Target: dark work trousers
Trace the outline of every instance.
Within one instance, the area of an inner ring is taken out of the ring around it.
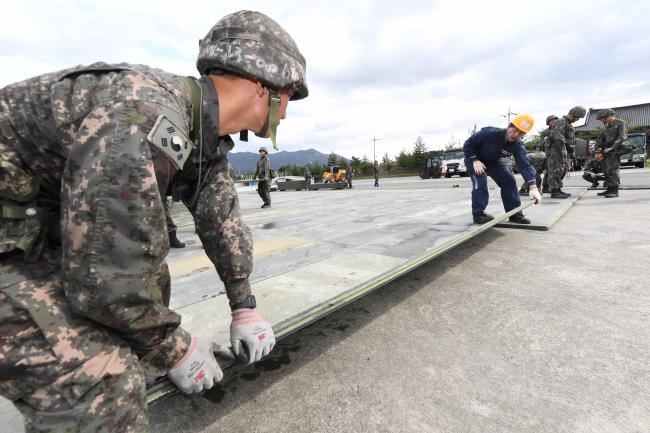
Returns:
[[[474,172],[472,161],[466,159],[465,163],[472,182],[472,213],[474,217],[482,214],[486,208],[489,202],[488,181],[486,174],[490,176],[501,189],[501,196],[504,208],[506,212],[518,207],[522,204],[520,200],[515,177],[507,160],[501,159],[495,162],[484,163],[486,167],[485,175],[480,176],[476,176]]]

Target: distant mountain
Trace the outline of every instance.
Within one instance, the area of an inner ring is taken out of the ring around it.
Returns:
[[[277,169],[282,166],[292,164],[300,166],[304,166],[308,164],[326,164],[329,154],[325,154],[313,149],[307,150],[291,151],[282,151],[275,153],[271,153],[269,156],[271,160],[272,168]],[[251,152],[230,152],[228,156],[235,173],[242,173],[254,172],[260,154]],[[343,157],[339,155],[336,155],[338,160]]]

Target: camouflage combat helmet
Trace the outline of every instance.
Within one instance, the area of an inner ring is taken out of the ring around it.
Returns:
[[[558,117],[555,115],[549,115],[546,119],[546,123],[547,127],[549,125],[551,121],[556,120],[558,120]]]
[[[271,89],[278,90],[291,87],[294,92],[291,99],[298,100],[309,96],[306,81],[306,63],[295,42],[286,30],[273,20],[260,12],[248,11],[240,11],[226,16],[216,23],[199,44],[200,48],[197,60],[197,69],[203,75],[214,69],[250,77],[259,80]]]
[[[584,107],[580,106],[576,106],[572,108],[571,108],[568,114],[572,115],[578,118],[582,118],[585,117],[586,113],[586,109]]]
[[[262,152],[266,152],[268,155],[268,151],[266,147],[263,146],[259,148],[258,153],[264,151]]]
[[[615,114],[614,110],[607,108],[606,109],[602,109],[597,112],[597,119],[604,119]]]

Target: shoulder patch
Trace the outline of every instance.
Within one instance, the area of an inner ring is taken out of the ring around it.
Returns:
[[[180,128],[174,125],[170,119],[164,115],[160,115],[152,129],[147,136],[147,139],[155,146],[168,156],[177,169],[182,170],[185,163],[189,157],[193,146],[191,141]]]

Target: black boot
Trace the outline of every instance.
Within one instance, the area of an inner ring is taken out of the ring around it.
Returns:
[[[528,196],[529,192],[529,191],[524,189],[520,189],[519,191],[519,195],[522,196]]]
[[[541,191],[542,195],[544,193],[550,193],[552,192],[548,186],[549,185],[544,185]]]
[[[571,196],[571,193],[568,193],[561,190],[561,188],[558,188],[558,190],[559,192],[567,197]]]
[[[606,198],[613,198],[618,197],[618,187],[616,186],[610,188],[608,193],[603,196]]]
[[[169,233],[169,239],[170,247],[173,248],[184,248],[186,245],[177,238],[176,233],[177,232],[173,232]]]
[[[261,207],[262,209],[269,208],[271,207],[270,203],[264,203]]]
[[[606,190],[596,194],[599,196],[605,196],[610,193],[611,189],[608,185]]]
[[[494,217],[484,212],[482,214],[473,216],[473,220],[474,224],[478,224],[481,225],[486,223],[494,219]]]
[[[568,195],[567,195],[561,191],[561,189],[557,188],[559,189],[552,190],[551,193],[551,198],[557,198],[564,199],[568,198]]]
[[[530,220],[524,216],[523,212],[519,212],[509,217],[509,221],[514,223],[523,224],[531,224]]]
[[[590,189],[597,189],[599,187],[599,183],[598,181],[594,181],[594,183],[593,181]]]

